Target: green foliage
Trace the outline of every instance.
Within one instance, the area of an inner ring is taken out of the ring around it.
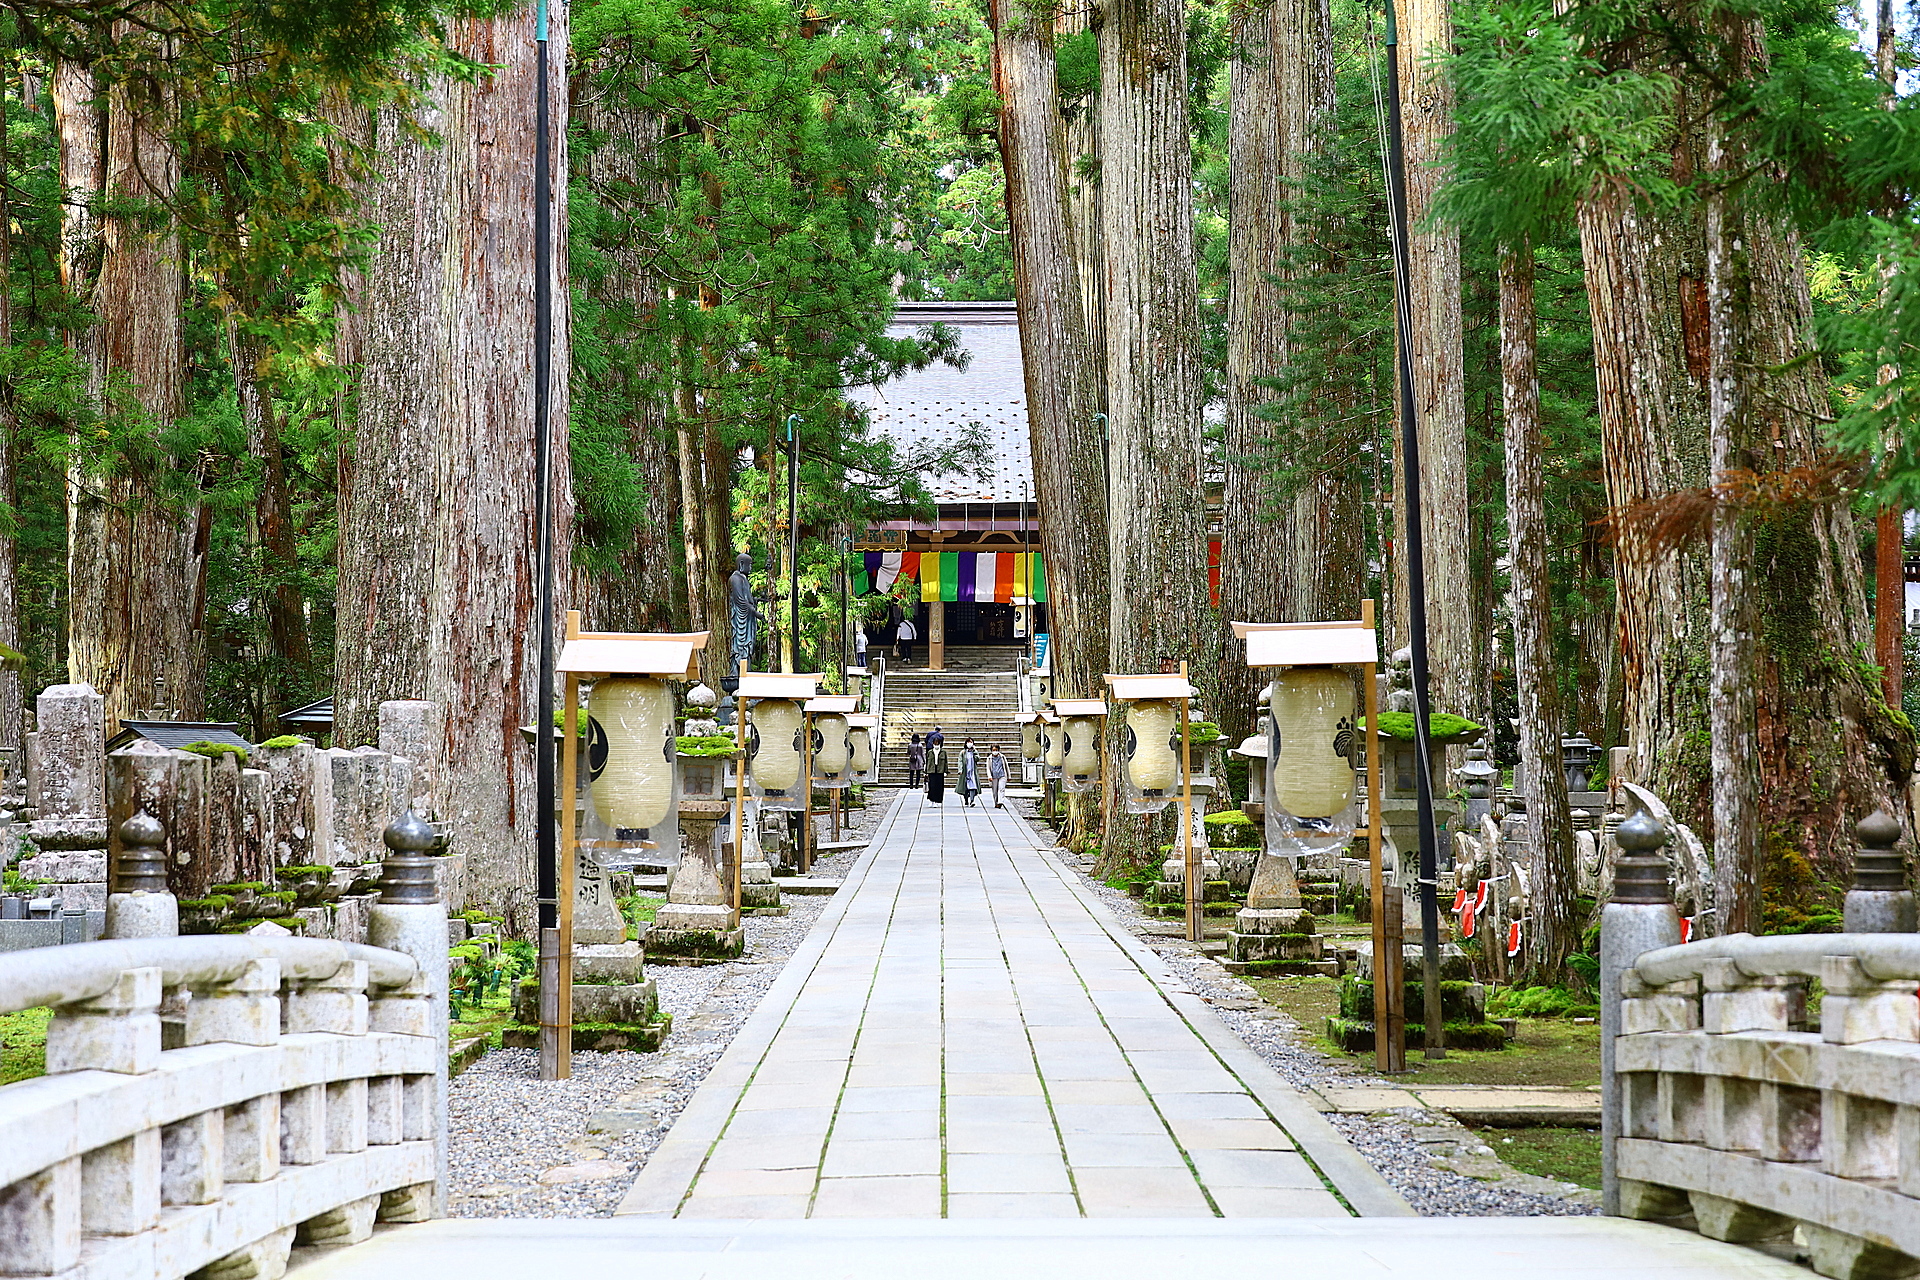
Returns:
[[[1586,995],[1575,993],[1561,987],[1527,987],[1523,988],[1500,988],[1488,998],[1488,1013],[1495,1017],[1558,1018],[1563,1017],[1598,1017],[1598,1008]]]
[[[1219,740],[1223,735],[1219,726],[1211,721],[1198,720],[1189,722],[1187,736],[1188,743],[1195,746],[1208,745]]]
[[[1429,743],[1439,745],[1469,739],[1484,727],[1462,717],[1444,713],[1432,713],[1428,720]],[[1403,741],[1413,741],[1416,735],[1413,714],[1406,712],[1383,712],[1380,716],[1379,732],[1384,736]],[[1367,721],[1362,717],[1358,723],[1364,728]]]
[[[680,736],[676,739],[678,755],[705,758],[732,757],[738,748],[732,735],[709,735]]]
[[[200,741],[187,744],[180,750],[217,760],[225,756],[234,756],[243,767],[249,758],[248,750],[235,744]]]

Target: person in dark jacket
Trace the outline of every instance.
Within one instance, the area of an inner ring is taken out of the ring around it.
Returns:
[[[960,759],[959,787],[965,806],[973,807],[981,789],[980,778],[980,760],[974,744],[969,738],[963,746]]]
[[[927,749],[926,756],[926,791],[928,802],[941,805],[944,801],[945,779],[949,764],[948,754],[944,746],[936,744]]]
[[[907,786],[912,787],[920,787],[925,770],[927,749],[919,734],[911,734],[910,742],[907,747],[907,767],[909,776]]]

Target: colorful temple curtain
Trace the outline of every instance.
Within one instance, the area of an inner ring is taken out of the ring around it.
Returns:
[[[1043,603],[1047,600],[1046,577],[1040,553],[972,552],[906,553],[896,565],[873,562],[881,553],[869,553],[865,576],[874,590],[885,591],[895,576],[919,576],[922,602],[944,601],[988,603],[1009,603],[1022,597]],[[900,553],[885,553],[889,558]]]

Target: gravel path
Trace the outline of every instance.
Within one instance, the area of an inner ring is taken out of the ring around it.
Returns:
[[[831,899],[789,894],[786,917],[747,917],[748,955],[741,961],[702,967],[648,966],[647,975],[657,986],[662,1009],[673,1014],[675,1027],[658,1053],[576,1052],[569,1081],[539,1081],[536,1049],[493,1050],[451,1083],[450,1215],[458,1217],[599,1217],[613,1212],[635,1173],[656,1147]],[[843,839],[871,833],[892,805],[892,790],[873,790],[867,808],[843,814]],[[840,880],[862,854],[857,848],[817,860],[809,879]],[[824,840],[829,829],[823,818],[818,828]]]
[[[1595,1214],[1597,1194],[1522,1173],[1505,1165],[1480,1137],[1445,1114],[1413,1108],[1366,1115],[1329,1115],[1329,1119],[1422,1216],[1554,1216]],[[1181,937],[1158,932],[1166,923],[1146,917],[1132,897],[1090,876],[1093,861],[1056,848],[1055,853],[1142,940],[1214,1008],[1223,1021],[1290,1084],[1309,1091],[1333,1083],[1350,1086],[1387,1083],[1350,1061],[1333,1059],[1306,1044],[1300,1025]],[[1050,829],[1039,821],[1032,801],[1019,801],[1016,809],[1031,822],[1042,844],[1051,843]]]

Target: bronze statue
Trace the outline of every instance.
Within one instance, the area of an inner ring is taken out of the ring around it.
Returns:
[[[743,662],[751,666],[759,624],[765,618],[754,599],[750,575],[752,560],[750,555],[740,554],[737,558],[735,571],[729,576],[728,585],[730,612],[730,650],[733,666],[728,676],[736,674]]]

